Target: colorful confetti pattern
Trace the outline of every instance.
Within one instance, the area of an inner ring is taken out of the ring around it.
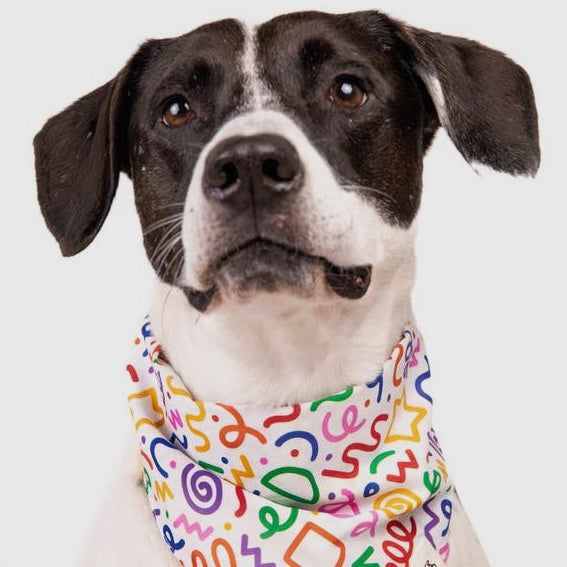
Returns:
[[[321,400],[278,408],[195,401],[173,369],[159,358],[160,346],[152,334],[149,319],[145,319],[135,343],[135,359],[127,368],[132,392],[128,397],[131,414],[140,439],[143,480],[153,515],[168,547],[183,566],[210,567],[342,566],[361,567],[409,567],[417,543],[425,538],[446,563],[450,552],[448,540],[453,491],[436,436],[431,425],[431,398],[426,389],[430,374],[422,339],[416,329],[408,327],[379,375],[367,385],[352,387]]]

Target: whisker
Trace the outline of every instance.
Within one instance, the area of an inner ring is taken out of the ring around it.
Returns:
[[[168,261],[169,254],[173,252],[178,244],[181,242],[181,233],[173,237],[163,245],[160,249],[159,254],[155,254],[155,258],[154,259],[157,265],[156,269],[160,274],[168,263],[171,268],[171,261]]]
[[[181,230],[179,230],[181,226],[181,220],[180,220],[169,227],[161,237],[152,255],[151,260],[157,262],[165,256],[176,241],[181,240]]]
[[[184,266],[184,251],[183,246],[180,246],[173,256],[171,260],[172,270],[175,274],[174,281],[177,282],[180,280],[183,270]],[[174,270],[173,269],[173,265],[174,267],[177,261],[177,265]]]
[[[190,147],[199,149],[203,149],[206,145],[206,143],[198,143],[192,142],[194,143],[184,143],[184,147]]]
[[[396,200],[392,196],[392,195],[380,189],[373,187],[363,185],[355,184],[346,184],[344,183],[340,186],[346,190],[361,191],[366,191],[378,195],[393,204],[396,204]]]
[[[144,236],[158,229],[173,223],[180,222],[183,218],[183,213],[176,213],[166,217],[158,220],[150,225],[144,229],[143,234]]]
[[[181,239],[181,231],[178,231],[179,226],[175,225],[167,230],[161,238],[152,255],[152,259],[155,259],[157,262],[158,257],[166,250],[170,247],[172,241],[179,240]]]
[[[173,207],[184,207],[185,203],[184,201],[181,202],[169,203],[157,206],[158,207],[155,207],[156,210]]]

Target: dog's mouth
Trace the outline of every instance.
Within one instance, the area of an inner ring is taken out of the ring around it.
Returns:
[[[354,300],[362,298],[366,294],[371,281],[372,269],[371,265],[365,265],[344,267],[335,265],[326,258],[309,254],[295,247],[263,238],[256,237],[230,250],[212,264],[208,271],[204,280],[214,282],[204,290],[186,287],[184,290],[188,300],[195,309],[204,312],[218,293],[224,290],[241,297],[247,296],[256,291],[274,292],[279,290],[286,289],[307,297],[315,290],[319,273],[323,273],[326,286],[334,293],[341,297]]]

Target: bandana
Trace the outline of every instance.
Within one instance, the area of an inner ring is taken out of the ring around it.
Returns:
[[[453,493],[437,438],[431,425],[431,399],[426,386],[431,374],[421,335],[412,327],[407,328],[381,372],[370,383],[350,388],[317,401],[275,408],[196,401],[174,370],[159,357],[160,348],[146,318],[135,341],[135,359],[127,368],[130,379],[129,407],[140,441],[144,484],[151,510],[165,542],[182,566],[312,567],[317,565],[363,567],[410,567],[434,564],[425,558],[435,557],[437,564],[447,562],[450,551],[448,536]]]

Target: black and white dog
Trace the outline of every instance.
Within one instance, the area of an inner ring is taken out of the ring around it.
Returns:
[[[147,255],[159,278],[150,316],[153,337],[161,346],[161,361],[173,368],[196,403],[288,410],[382,378],[404,331],[413,320],[410,298],[414,274],[415,219],[420,203],[423,157],[440,125],[467,161],[516,175],[535,175],[539,162],[537,114],[529,78],[523,69],[501,53],[472,41],[416,29],[374,11],[338,15],[310,12],[285,15],[253,28],[231,19],[209,24],[178,38],[147,41],[114,79],[81,99],[48,122],[34,140],[39,201],[48,226],[66,256],[81,252],[98,233],[110,208],[121,170],[132,179]],[[298,559],[298,533],[285,554],[270,553],[291,523],[281,516],[253,547],[251,535],[238,546],[230,543],[236,529],[222,519],[217,527],[187,523],[183,540],[153,518],[150,482],[140,483],[140,447],[137,443],[87,555],[86,566],[146,566],[187,565],[312,565],[308,551]],[[413,524],[413,514],[431,501],[416,497],[411,509],[385,508],[379,498],[387,480],[412,468],[411,459],[390,469],[378,440],[393,438],[391,425],[377,435],[371,456],[376,486],[345,482],[343,495],[372,499],[372,513],[350,502],[349,514],[334,511],[333,518],[373,517],[372,540],[351,556],[344,538],[326,524],[313,530],[337,547],[339,557],[323,564],[419,566],[441,560],[454,567],[481,567],[488,564],[455,494],[451,501],[441,549],[433,535],[433,511],[422,531],[435,554],[419,556],[417,539],[407,538],[400,545],[400,530]],[[304,509],[318,519],[329,510],[329,502],[304,500],[289,509],[301,519]],[[342,415],[343,433],[326,439],[345,441],[363,422],[352,409]],[[253,508],[254,495],[241,474],[234,481],[242,507]],[[423,433],[425,467],[431,465],[434,442]],[[178,391],[163,376],[160,385],[167,414],[166,395]],[[191,548],[204,542],[212,551],[212,560]],[[264,476],[265,503],[278,502]],[[403,397],[403,408],[417,413],[416,402]],[[173,451],[188,449],[166,435]],[[438,487],[430,492],[433,501],[443,481],[437,470]],[[289,495],[291,485],[273,490]],[[262,476],[251,464],[248,476]],[[388,412],[379,403],[373,412]],[[415,489],[404,483],[404,495]]]

